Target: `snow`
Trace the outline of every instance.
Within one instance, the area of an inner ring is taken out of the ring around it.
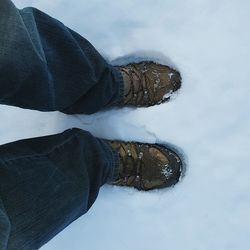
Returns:
[[[76,221],[42,248],[44,250],[128,250],[161,250],[165,249],[184,250],[250,250],[250,130],[250,86],[249,81],[250,59],[250,34],[248,26],[250,22],[250,2],[246,0],[230,1],[200,0],[176,1],[164,0],[89,1],[45,0],[14,0],[19,7],[31,5],[49,13],[80,33],[93,43],[100,52],[111,61],[118,57],[117,63],[125,63],[129,60],[147,56],[170,63],[180,70],[183,78],[183,85],[178,94],[167,103],[149,108],[132,108],[114,109],[89,116],[67,116],[58,112],[44,113],[0,105],[1,119],[0,129],[1,133],[0,142],[4,143],[18,139],[56,133],[73,126],[85,129],[100,137],[148,142],[160,142],[173,144],[182,149],[188,159],[188,164],[185,178],[173,188],[148,192],[140,192],[133,189],[108,186],[101,188],[99,197],[88,213]],[[118,58],[136,52],[134,57]]]

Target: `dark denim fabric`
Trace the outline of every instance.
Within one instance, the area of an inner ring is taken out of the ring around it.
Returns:
[[[119,158],[104,141],[94,137],[87,132],[79,129],[72,129],[56,135],[23,140],[0,146],[0,174],[2,209],[0,211],[1,249],[21,250],[22,249],[37,249],[40,247],[80,216],[88,211],[98,195],[99,188],[108,181],[113,179],[117,174]]]
[[[118,173],[119,157],[103,140],[96,138],[89,133],[80,129],[70,129],[60,134],[18,141],[0,146],[0,249],[19,250],[38,249],[77,218],[88,211],[98,195],[99,188],[105,183],[116,177]],[[120,101],[123,89],[123,83],[121,74],[104,60],[88,41],[56,20],[38,10],[31,8],[18,10],[10,0],[0,0],[0,103],[44,111],[52,111],[57,110],[68,114],[83,113],[92,113],[104,108],[115,104]]]
[[[26,8],[22,10],[17,10],[9,0],[0,0],[0,80],[1,86],[0,103],[15,106],[43,111],[52,111],[57,110],[66,113],[92,113],[117,102],[121,94],[120,85],[117,83],[122,81],[121,76],[112,66],[108,64],[88,41],[53,18],[34,8]]]

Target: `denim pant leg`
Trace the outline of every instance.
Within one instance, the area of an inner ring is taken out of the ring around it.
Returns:
[[[0,250],[4,250],[7,249],[7,246],[9,238],[11,227],[11,225],[8,217],[5,210],[0,195]]]
[[[103,108],[113,105],[121,100],[123,88],[123,82],[121,73],[105,61],[103,58],[87,40],[57,20],[34,8],[25,8],[21,10],[17,9],[10,0],[0,0],[0,103],[19,107],[44,111],[59,111],[70,114],[83,113],[91,114]]]
[[[118,168],[118,157],[106,143],[81,130],[73,129],[58,135],[43,137],[15,142],[0,146],[0,249],[37,249],[77,218],[88,210],[95,199],[102,184],[110,180]],[[34,8],[17,9],[10,0],[0,0],[0,103],[44,111],[52,111],[56,110],[66,113],[92,113],[119,102],[122,96],[123,84],[121,74],[104,60],[87,40],[58,21]]]
[[[2,249],[17,250],[23,250],[38,249],[77,218],[88,211],[88,210],[96,199],[100,186],[116,177],[118,169],[119,162],[117,153],[113,152],[110,146],[103,141],[94,137],[90,133],[77,129],[71,129],[60,134],[23,140],[7,144],[0,146],[0,209],[2,199],[3,208],[0,212],[0,233]]]

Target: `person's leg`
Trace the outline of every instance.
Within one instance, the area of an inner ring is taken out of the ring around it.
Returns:
[[[0,103],[19,107],[44,111],[59,111],[70,114],[77,113],[93,113],[112,104],[118,103],[122,96],[123,88],[123,80],[120,72],[106,62],[90,43],[84,38],[61,23],[57,20],[34,8],[17,9],[10,0],[0,0],[0,35]]]
[[[0,199],[0,249],[3,250],[7,249],[7,246],[10,232],[11,228],[11,225],[8,217],[2,203],[1,196]]]
[[[0,146],[0,200],[2,199],[6,214],[2,212],[0,206],[0,221],[6,223],[0,226],[1,231],[0,235],[5,233],[5,243],[1,242],[2,245],[8,242],[7,249],[37,249],[47,242],[68,225],[80,216],[88,211],[96,198],[100,187],[107,182],[112,180],[117,177],[119,161],[118,156],[107,143],[100,139],[93,137],[90,133],[77,129],[71,129],[60,134],[23,140],[7,144]]]

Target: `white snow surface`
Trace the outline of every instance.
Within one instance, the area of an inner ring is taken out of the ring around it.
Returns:
[[[0,129],[1,133],[0,144],[20,139],[56,133],[71,127],[79,127],[89,131],[96,136],[107,138],[148,142],[168,142],[181,148],[189,160],[185,178],[173,188],[148,192],[139,192],[134,189],[106,186],[101,188],[99,196],[90,211],[72,224],[42,248],[44,250],[147,250],[246,250],[250,249],[250,103],[250,83],[249,79],[250,65],[250,0],[189,0],[185,1],[177,0],[127,0],[111,1],[95,0],[90,1],[72,0],[14,0],[18,7],[34,6],[57,18],[92,42],[101,53],[111,60],[139,51],[133,59],[150,56],[170,63],[180,70],[183,80],[182,88],[169,103],[149,108],[130,108],[114,109],[92,115],[67,116],[58,112],[44,113],[0,105],[1,118]],[[131,56],[115,61],[121,63],[131,60]]]

